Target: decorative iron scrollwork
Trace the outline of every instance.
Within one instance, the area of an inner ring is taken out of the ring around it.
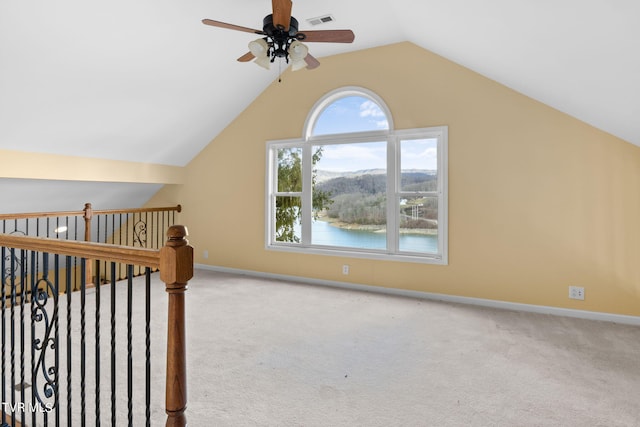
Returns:
[[[51,349],[55,354],[57,348],[58,316],[58,295],[52,283],[46,277],[40,279],[37,283],[34,292],[31,316],[34,323],[39,324],[44,330],[40,338],[33,337],[33,347],[37,354],[34,375],[34,394],[40,406],[49,410],[58,407],[58,372],[55,363],[55,357],[48,356]],[[47,311],[47,306],[51,298],[54,308],[51,317]]]
[[[6,294],[10,299],[10,304],[12,305],[16,304],[16,298],[19,294],[22,297],[27,295],[22,288],[22,277],[27,267],[27,261],[26,257],[22,258],[20,250],[7,248],[4,252],[4,269],[1,273],[1,280],[0,285],[9,288]],[[17,230],[9,234],[27,235],[24,232]]]
[[[147,239],[147,225],[145,221],[141,220],[137,221],[133,227],[134,239],[134,247],[137,243],[140,247],[146,247]]]

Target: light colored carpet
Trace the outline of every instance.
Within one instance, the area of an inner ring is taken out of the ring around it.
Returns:
[[[537,314],[492,309],[299,284],[198,270],[188,292],[189,426],[626,426],[640,426],[640,327]]]
[[[640,328],[633,326],[445,303],[198,270],[187,292],[188,400],[187,418],[191,427],[297,426],[314,427],[361,426],[365,427],[530,426],[640,426]],[[164,376],[167,296],[157,274],[153,276],[152,295],[152,426],[164,425]],[[118,286],[117,426],[126,423],[126,286]],[[144,331],[144,310],[134,310],[134,425],[144,425]],[[104,424],[110,424],[109,335],[109,284],[102,288],[101,352],[102,368],[101,416]],[[95,422],[93,337],[87,336],[87,420],[90,426]],[[80,352],[73,350],[73,425],[80,425]],[[61,364],[61,425],[66,425],[65,362]],[[143,307],[142,279],[135,279],[133,307]],[[74,293],[74,349],[79,345],[78,299]],[[87,292],[87,307],[95,306],[95,290]],[[66,323],[64,297],[60,309],[61,330]],[[87,331],[93,331],[93,319],[87,318]],[[61,344],[61,361],[65,360],[64,340]]]

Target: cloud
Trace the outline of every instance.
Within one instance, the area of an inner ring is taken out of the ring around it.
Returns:
[[[386,167],[386,143],[365,143],[363,144],[349,144],[331,145],[325,146],[319,168],[326,170],[343,171],[347,171],[367,169],[382,168]]]
[[[432,147],[419,152],[410,152],[403,150],[402,155],[403,160],[408,160],[431,159],[437,159],[437,149]]]
[[[368,100],[363,102],[360,106],[360,117],[374,117],[372,118],[387,117],[384,113],[376,103],[372,101]]]
[[[437,149],[434,147],[430,147],[432,148],[428,148],[419,154],[420,157],[427,158],[437,158]]]
[[[359,115],[362,118],[369,118],[376,119],[383,118],[380,120],[374,120],[372,121],[378,129],[388,129],[389,127],[388,121],[385,113],[381,109],[378,104],[370,100],[366,100],[360,104],[359,109],[360,110]]]
[[[425,139],[427,140],[415,140],[402,144],[401,161],[403,169],[433,169],[437,168],[437,164],[438,154],[435,140]]]

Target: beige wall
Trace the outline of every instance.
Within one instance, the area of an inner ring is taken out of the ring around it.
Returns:
[[[184,206],[182,221],[188,226],[198,263],[239,269],[523,303],[640,316],[640,281],[638,265],[640,258],[640,149],[583,123],[407,42],[323,59],[319,69],[285,74],[281,83],[274,82],[257,100],[187,166],[184,186],[171,186],[161,191],[155,198]],[[306,117],[314,103],[330,90],[351,85],[364,87],[377,93],[389,106],[397,129],[443,125],[449,126],[449,266],[442,266],[265,251],[264,234],[265,140],[301,137]],[[568,285],[585,286],[586,301],[568,300]],[[347,263],[351,266],[350,276],[341,275],[341,265]],[[203,250],[209,251],[209,259],[202,259]]]
[[[24,152],[0,149],[0,157],[2,161],[2,167],[0,171],[0,178],[35,179],[61,180],[101,182],[156,183],[163,184],[181,184],[184,178],[184,168],[175,166],[114,160],[39,153]]]

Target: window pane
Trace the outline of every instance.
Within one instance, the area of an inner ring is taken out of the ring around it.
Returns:
[[[401,165],[401,180],[400,187],[401,191],[437,191],[437,139],[414,139],[412,140],[401,140],[401,147],[400,161]]]
[[[278,167],[277,172],[277,192],[302,192],[302,148],[281,148],[277,150]]]
[[[283,242],[300,243],[301,231],[300,225],[301,209],[301,197],[280,196],[276,196],[275,229],[275,234],[276,241]]]
[[[400,223],[399,246],[400,251],[409,252],[432,253],[438,253],[438,199],[435,197],[410,197],[400,199],[399,213]]]
[[[349,96],[343,97],[328,105],[317,118],[313,128],[312,135],[321,135],[389,129],[389,125],[386,115],[378,104],[368,98],[360,96]]]
[[[312,225],[312,244],[371,249],[386,249],[386,183],[387,179],[386,162],[386,142],[373,142],[319,146],[314,147],[315,158],[313,184],[313,201],[314,221]]]

